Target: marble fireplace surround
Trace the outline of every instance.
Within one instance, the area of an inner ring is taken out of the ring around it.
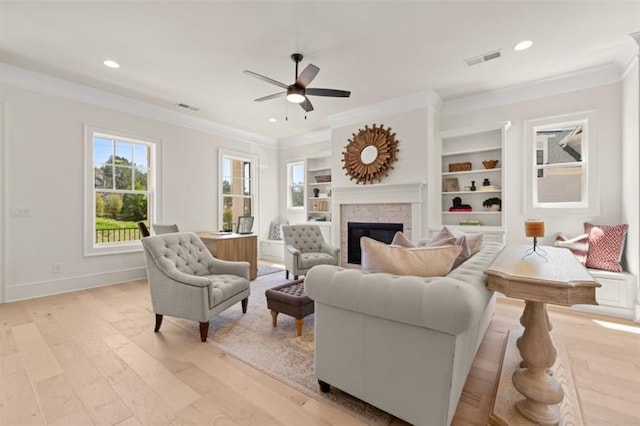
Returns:
[[[348,264],[346,260],[347,252],[347,222],[364,222],[403,223],[405,232],[409,237],[413,235],[422,236],[423,200],[423,182],[402,184],[380,184],[332,188],[332,197],[333,201],[332,218],[333,223],[337,225],[333,227],[333,242],[340,242],[341,254],[341,265],[348,267],[359,267],[359,265]]]

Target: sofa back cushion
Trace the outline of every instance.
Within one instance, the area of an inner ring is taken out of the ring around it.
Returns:
[[[443,276],[449,273],[456,259],[462,250],[462,246],[451,246],[408,248],[388,245],[367,237],[362,237],[360,241],[362,256],[362,270],[366,273],[384,272],[396,275],[406,275],[427,277],[432,276]]]

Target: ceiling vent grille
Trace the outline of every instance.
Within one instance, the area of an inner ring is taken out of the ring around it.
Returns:
[[[473,57],[465,59],[465,63],[469,66],[477,65],[478,64],[492,60],[500,58],[502,55],[502,49],[492,51]]]
[[[191,106],[187,104],[182,103],[178,103],[177,106],[181,108],[186,109],[193,111],[199,111],[200,109],[196,107]]]

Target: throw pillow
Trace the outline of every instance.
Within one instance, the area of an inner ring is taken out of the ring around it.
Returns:
[[[588,268],[600,269],[615,272],[621,272],[622,268],[620,264],[625,241],[628,228],[628,224],[623,224],[610,226],[604,225],[595,225],[588,223],[584,223],[584,227],[585,231],[588,235],[588,250],[586,264]]]
[[[471,255],[473,255],[480,251],[483,241],[483,233],[465,233],[456,229],[451,229],[450,232],[454,236],[458,238],[464,236],[471,252]]]
[[[589,247],[588,234],[583,234],[573,238],[568,238],[563,233],[559,233],[556,238],[554,245],[560,247],[568,248],[584,266],[586,262]]]
[[[415,247],[415,244],[410,240],[407,237],[403,232],[399,231],[394,235],[391,245],[399,246],[407,248],[411,248]]]
[[[366,273],[384,272],[399,275],[406,275],[427,277],[432,276],[444,276],[450,271],[455,260],[462,250],[461,246],[448,246],[430,247],[408,248],[388,245],[367,237],[362,237],[360,241],[362,256],[362,270]]]
[[[284,224],[288,224],[288,222],[282,223],[283,224],[271,222],[270,224],[269,233],[269,240],[283,240],[282,234],[282,230],[281,226]]]

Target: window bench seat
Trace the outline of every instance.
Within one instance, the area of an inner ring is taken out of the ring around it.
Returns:
[[[636,312],[636,278],[633,274],[626,272],[614,272],[592,269],[588,269],[588,272],[603,286],[596,289],[596,299],[599,305],[575,305],[573,309],[600,314],[614,316],[622,318],[634,320],[640,323],[640,312]]]
[[[260,240],[260,249],[259,258],[261,259],[278,262],[283,262],[284,260],[283,256],[284,244],[284,240],[272,240],[267,239],[263,240]]]

